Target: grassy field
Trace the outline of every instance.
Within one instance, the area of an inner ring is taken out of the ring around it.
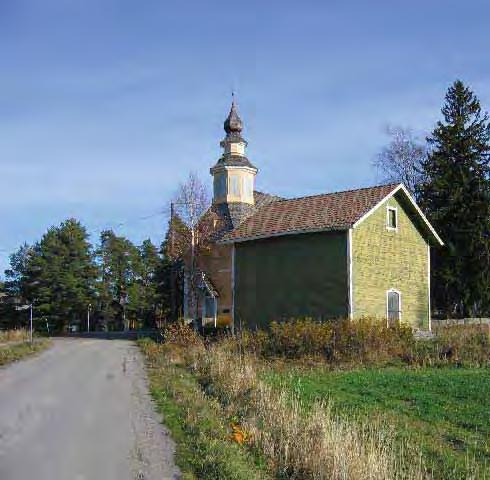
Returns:
[[[153,394],[177,442],[179,463],[189,478],[215,479],[262,478],[305,480],[472,480],[490,478],[490,416],[487,408],[490,391],[490,332],[479,328],[447,328],[431,341],[417,342],[406,328],[387,328],[385,324],[370,319],[360,322],[320,323],[306,319],[271,325],[268,331],[246,332],[238,337],[226,337],[205,341],[186,325],[172,324],[164,333],[165,344],[141,343],[148,361]]]
[[[20,360],[26,357],[37,353],[49,347],[50,343],[48,339],[37,340],[32,346],[30,343],[22,343],[14,344],[10,345],[0,346],[0,366],[1,366]]]
[[[468,463],[476,462],[475,478],[490,478],[490,416],[488,402],[490,395],[490,369],[442,368],[429,368],[414,370],[406,368],[390,368],[332,372],[318,369],[307,372],[292,371],[282,368],[280,372],[266,375],[267,382],[293,391],[308,405],[319,399],[330,401],[335,412],[351,419],[376,419],[393,426],[398,437],[414,442],[421,450],[425,459],[431,467],[434,478],[447,479],[468,478]]]

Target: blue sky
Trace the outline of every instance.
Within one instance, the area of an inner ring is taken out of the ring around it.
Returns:
[[[219,156],[223,121],[229,109],[231,88],[235,88],[249,146],[249,159],[260,168],[256,188],[289,197],[376,184],[376,173],[371,166],[374,155],[387,140],[383,132],[387,123],[409,126],[421,132],[430,130],[439,116],[446,87],[458,77],[473,87],[486,110],[490,109],[490,37],[488,27],[490,4],[486,1],[306,1],[189,2],[116,0],[0,0],[0,272],[7,266],[8,255],[22,243],[38,240],[48,227],[74,215],[95,235],[106,226],[138,242],[147,237],[160,242],[168,219],[158,213],[166,209],[176,186],[192,169],[210,184],[209,168]]]

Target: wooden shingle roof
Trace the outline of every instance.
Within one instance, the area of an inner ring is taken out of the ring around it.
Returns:
[[[227,242],[242,241],[296,233],[304,233],[328,230],[344,230],[351,227],[388,195],[398,188],[399,184],[384,185],[340,192],[275,201],[258,208],[256,212],[248,218],[236,228],[223,236],[222,241]]]

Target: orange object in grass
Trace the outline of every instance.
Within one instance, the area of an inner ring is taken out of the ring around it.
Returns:
[[[233,423],[231,425],[232,432],[231,436],[231,440],[232,440],[241,445],[246,442],[247,438],[246,432],[243,431],[240,426]]]

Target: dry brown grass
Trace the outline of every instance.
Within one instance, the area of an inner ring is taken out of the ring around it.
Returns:
[[[472,325],[453,325],[441,327],[435,330],[436,336],[436,345],[439,356],[443,358],[449,363],[466,364],[477,366],[485,366],[490,364],[490,325],[486,324],[474,324]]]
[[[394,439],[391,433],[378,425],[363,426],[349,423],[333,415],[328,405],[317,401],[310,410],[305,408],[297,397],[288,392],[274,389],[260,381],[258,373],[259,368],[253,356],[238,354],[236,341],[229,339],[213,345],[209,348],[196,350],[189,366],[199,378],[207,394],[217,399],[223,407],[223,413],[241,426],[248,439],[249,446],[261,452],[268,461],[271,472],[278,478],[299,479],[346,479],[355,480],[422,479],[427,477],[418,456],[411,455],[418,461],[407,462],[407,456],[401,455],[399,446],[395,447]]]
[[[223,418],[227,418],[232,426],[231,436],[238,431],[242,442],[266,460],[271,475],[281,479],[418,480],[430,478],[417,446],[394,437],[396,433],[385,425],[347,420],[332,413],[330,406],[319,401],[307,407],[301,403],[299,395],[286,388],[272,387],[261,381],[261,375],[270,365],[269,359],[298,363],[308,359],[328,365],[380,364],[394,362],[416,365],[436,365],[465,364],[477,366],[488,365],[490,357],[490,340],[488,327],[448,327],[438,332],[435,339],[424,341],[414,340],[411,330],[405,327],[387,328],[385,324],[367,319],[361,322],[318,323],[308,320],[275,324],[266,332],[243,333],[239,338],[225,337],[207,344],[187,327],[177,327],[167,336],[166,355],[174,362],[181,364],[197,378],[205,394],[222,409]]]
[[[12,330],[0,331],[0,343],[15,342],[27,341],[29,338],[29,334],[27,330],[23,329],[16,330]]]

